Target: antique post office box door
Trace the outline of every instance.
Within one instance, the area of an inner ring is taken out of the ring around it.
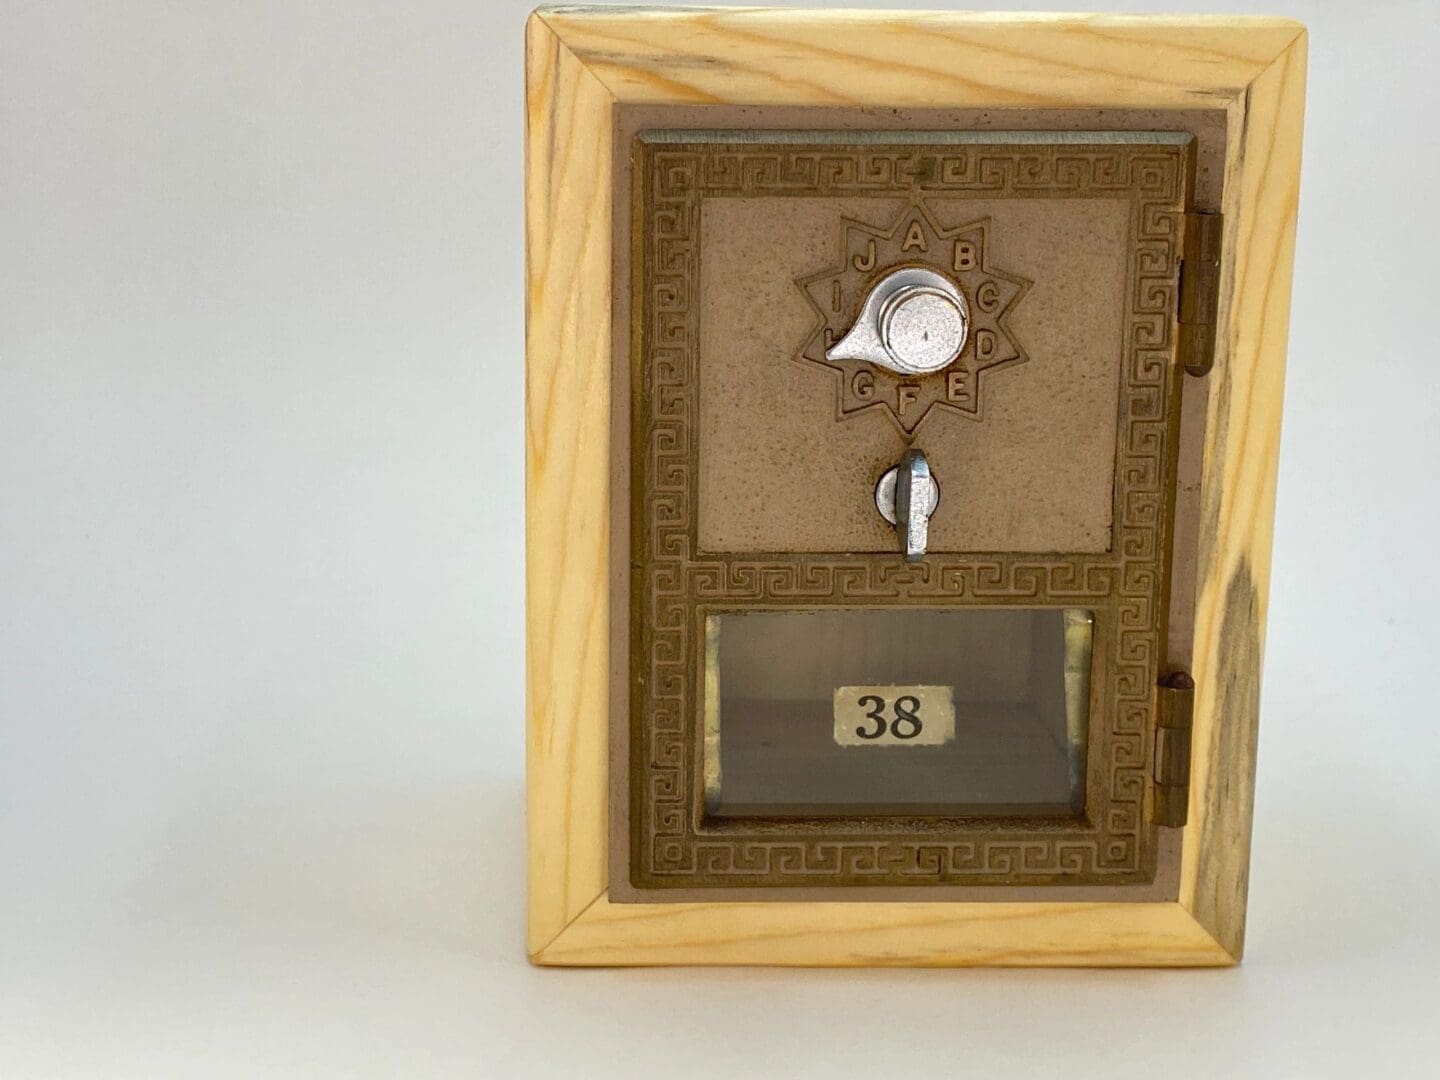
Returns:
[[[538,964],[1231,964],[1243,951],[1259,693],[1304,97],[1305,28],[1287,19],[573,6],[540,9],[527,24],[527,838],[529,953]]]
[[[623,748],[629,788],[614,839],[629,889],[612,884],[612,896],[658,900],[710,890],[929,888],[1013,897],[1016,889],[1137,890],[1173,888],[1176,767],[1157,748],[1157,734],[1182,721],[1187,681],[1167,657],[1186,320],[1177,320],[1185,245],[1198,252],[1205,221],[1192,211],[1197,141],[1187,132],[700,131],[643,129],[631,141],[631,300],[629,705]],[[1203,287],[1203,257],[1187,260],[1188,287]]]

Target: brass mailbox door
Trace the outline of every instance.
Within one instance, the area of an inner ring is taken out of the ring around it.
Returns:
[[[1156,813],[1154,746],[1166,647],[1179,417],[1178,298],[1195,153],[1188,133],[650,132],[633,141],[628,792],[628,885],[659,899],[676,890],[812,887],[1143,886],[1154,882],[1167,843]]]

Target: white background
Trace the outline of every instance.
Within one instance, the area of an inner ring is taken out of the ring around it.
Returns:
[[[1258,780],[1248,956],[1241,969],[1214,972],[654,970],[573,972],[529,968],[522,951],[522,2],[4,2],[0,7],[0,1078],[302,1076],[1432,1076],[1440,1046],[1440,798],[1436,473],[1440,458],[1436,283],[1440,5],[1273,2],[1311,27],[1309,108]]]

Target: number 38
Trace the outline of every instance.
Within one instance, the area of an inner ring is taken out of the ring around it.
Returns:
[[[865,713],[866,719],[876,722],[873,730],[868,730],[862,725],[856,728],[856,736],[870,740],[879,739],[888,732],[896,739],[903,740],[913,739],[922,731],[923,723],[919,715],[920,703],[916,696],[902,695],[895,700],[893,708],[894,720],[887,720],[885,713],[887,702],[879,695],[863,695],[858,700],[858,705],[869,710]]]

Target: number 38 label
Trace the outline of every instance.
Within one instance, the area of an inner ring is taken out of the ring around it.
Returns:
[[[841,746],[935,746],[952,741],[956,732],[952,688],[948,686],[847,686],[837,688],[834,694],[834,741]]]

